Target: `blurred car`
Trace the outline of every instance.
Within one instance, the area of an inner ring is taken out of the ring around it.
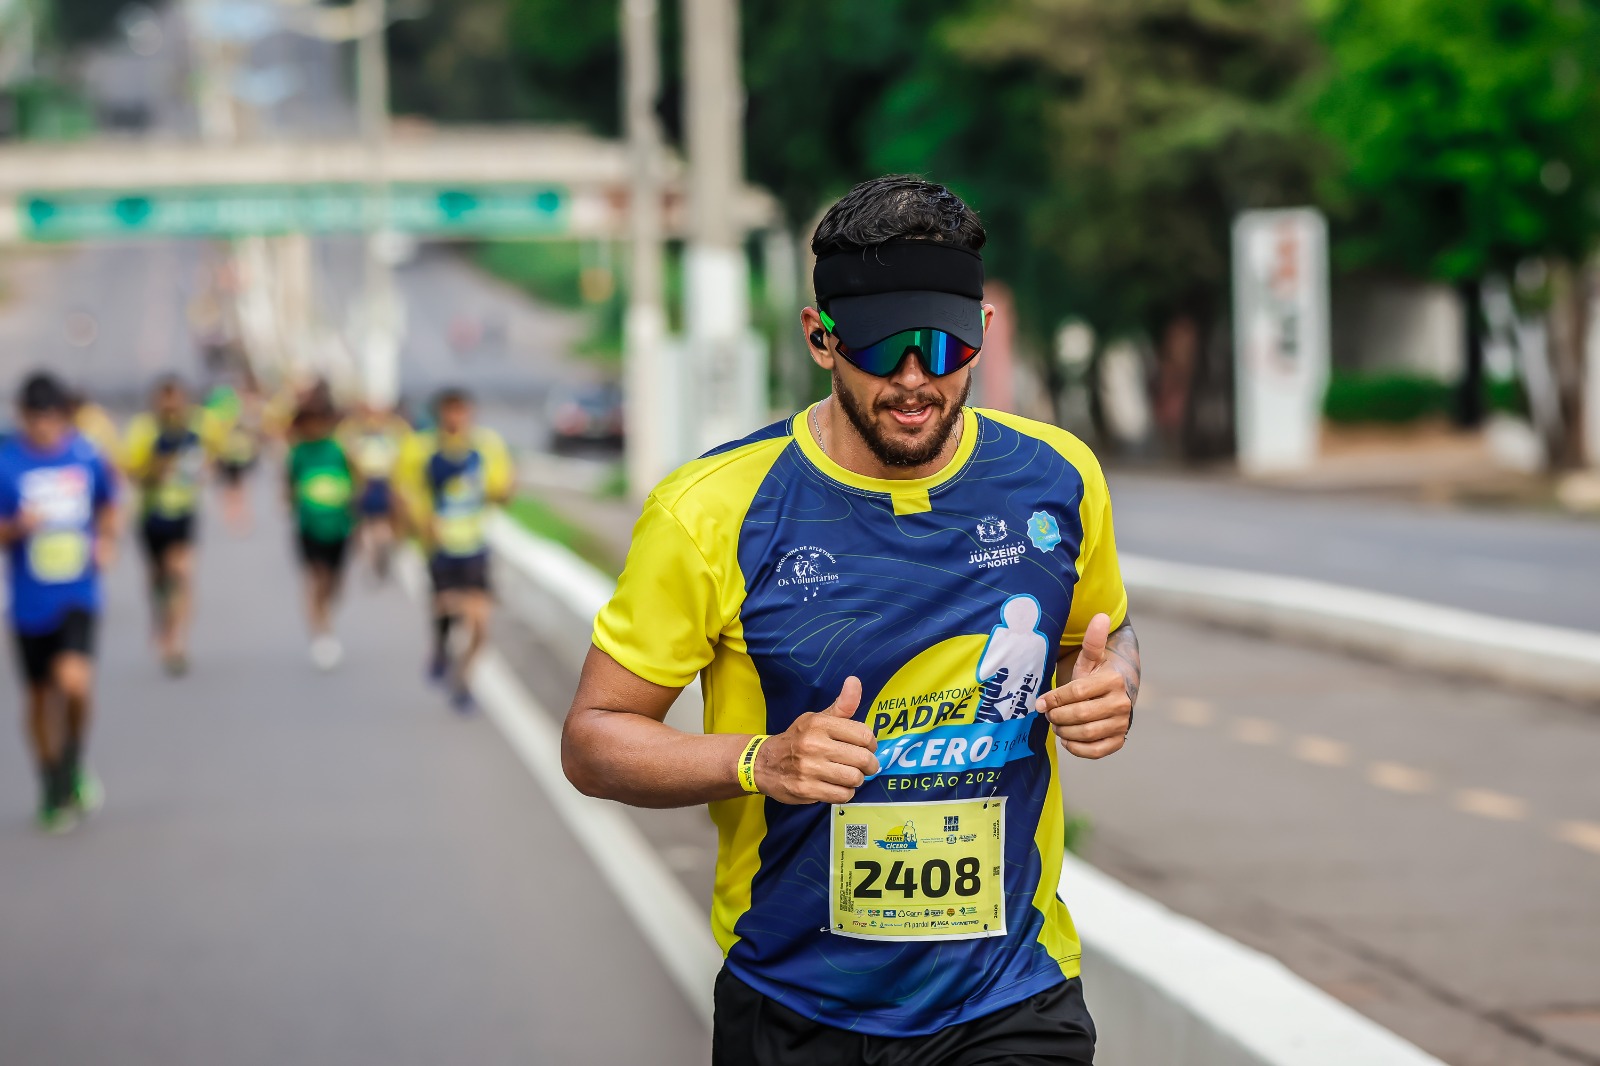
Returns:
[[[551,449],[557,451],[586,444],[621,445],[624,433],[623,396],[621,386],[613,381],[575,387],[558,391],[552,398],[548,411],[551,430]]]

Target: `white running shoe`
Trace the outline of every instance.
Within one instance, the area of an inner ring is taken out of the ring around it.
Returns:
[[[310,656],[313,663],[319,670],[330,671],[337,667],[342,660],[343,650],[340,641],[331,634],[322,634],[313,639],[310,648]]]

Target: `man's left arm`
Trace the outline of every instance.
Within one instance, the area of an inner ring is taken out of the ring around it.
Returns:
[[[1048,718],[1067,750],[1077,757],[1099,759],[1122,748],[1130,728],[1141,681],[1141,663],[1138,639],[1130,623],[1125,620],[1113,633],[1110,629],[1110,616],[1102,613],[1090,620],[1082,646],[1063,648],[1058,664],[1058,677],[1067,676],[1068,682],[1042,695],[1035,707]]]
[[[95,541],[94,546],[96,569],[102,573],[110,570],[115,560],[121,521],[119,493],[114,467],[108,458],[99,456],[94,467],[95,485],[93,495]]]

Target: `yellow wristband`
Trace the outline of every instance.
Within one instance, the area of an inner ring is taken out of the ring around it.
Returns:
[[[742,789],[748,794],[756,794],[760,791],[756,784],[754,771],[758,751],[771,735],[755,735],[749,742],[738,759],[737,766],[738,779]]]

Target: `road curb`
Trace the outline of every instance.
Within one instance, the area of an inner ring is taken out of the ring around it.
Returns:
[[[1600,634],[1503,618],[1372,591],[1307,579],[1160,560],[1123,553],[1121,561],[1132,614],[1144,610],[1243,629],[1474,679],[1490,681],[1527,691],[1590,703],[1600,702]]]
[[[1061,891],[1074,910],[1103,1055],[1108,1061],[1243,1066],[1444,1066],[1441,1062],[1329,996],[1273,959],[1167,908],[1069,854],[1063,861]],[[571,616],[568,625],[588,624],[609,597],[614,582],[567,549],[534,535],[499,515],[486,531],[498,558],[544,589]]]

